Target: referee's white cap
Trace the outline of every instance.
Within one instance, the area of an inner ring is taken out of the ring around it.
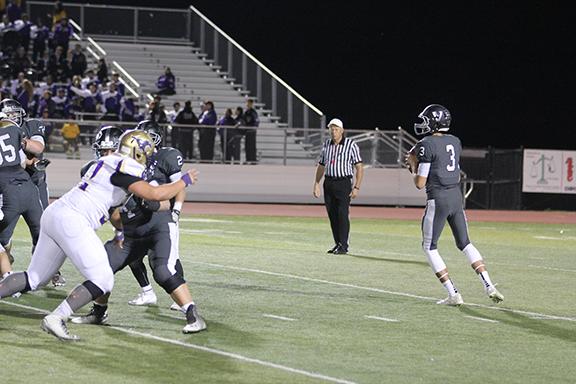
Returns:
[[[343,129],[344,128],[343,123],[340,119],[336,118],[332,118],[327,126],[328,128],[333,125],[337,126]]]

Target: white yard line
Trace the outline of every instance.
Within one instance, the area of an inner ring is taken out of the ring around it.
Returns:
[[[182,222],[188,222],[207,223],[234,223],[234,221],[226,220],[213,219],[195,218],[180,218],[179,221]]]
[[[281,316],[269,314],[263,314],[262,316],[264,317],[276,319],[286,321],[296,321],[297,319]]]
[[[576,272],[576,270],[572,269],[557,268],[541,266],[533,265],[526,265],[529,267],[543,269],[555,271],[568,272]]]
[[[224,351],[195,344],[153,335],[148,333],[140,332],[131,329],[115,326],[109,326],[108,328],[128,334],[179,346],[226,357],[240,361],[255,364],[269,368],[273,368],[287,372],[301,375],[334,383],[345,384],[357,384],[348,380],[336,378],[318,373],[295,368],[258,359],[248,357],[238,354]],[[48,311],[34,307],[0,300],[0,304],[4,304],[27,309],[45,314],[50,313]]]
[[[336,282],[327,280],[295,275],[249,268],[239,267],[213,263],[190,261],[191,263],[218,268],[242,271],[280,277],[325,284],[362,290],[376,292],[398,296],[430,301],[437,301],[439,298],[418,295],[402,292],[393,291],[370,287],[361,286],[353,284]],[[576,322],[576,318],[563,316],[549,315],[535,312],[520,310],[516,310],[509,308],[470,303],[467,302],[465,305],[505,312],[515,313],[530,316],[541,316],[551,320],[560,320]]]
[[[565,241],[576,240],[576,237],[570,236],[561,237],[545,236],[533,236],[533,238],[543,240],[550,240]]]
[[[390,318],[386,318],[377,316],[365,315],[364,317],[368,319],[378,320],[388,322],[399,322],[399,320]]]
[[[464,315],[464,317],[469,318],[475,320],[487,322],[492,323],[498,323],[500,322],[496,320],[479,317],[474,316]]]

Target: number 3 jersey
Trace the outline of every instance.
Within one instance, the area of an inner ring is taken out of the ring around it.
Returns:
[[[132,183],[143,180],[145,167],[133,159],[116,154],[111,154],[93,162],[85,172],[80,183],[60,198],[57,202],[64,204],[81,213],[89,221],[92,228],[97,229],[108,220],[110,209],[124,204],[129,195],[128,188]]]
[[[460,167],[459,162],[462,149],[460,140],[455,136],[448,134],[442,134],[440,135],[431,135],[425,137],[417,143],[416,150],[417,157],[419,164],[418,174],[422,176],[427,176],[426,191],[428,199],[436,199],[442,191],[458,187],[460,182]]]

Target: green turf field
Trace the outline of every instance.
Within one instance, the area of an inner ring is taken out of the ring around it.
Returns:
[[[159,300],[158,306],[147,308],[127,306],[127,302],[140,291],[129,270],[118,273],[110,307],[110,326],[86,326],[71,324],[69,329],[83,338],[77,343],[62,343],[40,330],[40,320],[47,310],[52,310],[81,278],[68,261],[62,269],[69,283],[65,288],[49,288],[0,302],[0,377],[2,383],[374,383],[572,383],[576,381],[575,353],[576,349],[576,225],[469,223],[472,240],[485,257],[491,276],[505,296],[503,305],[493,305],[485,296],[480,283],[462,254],[454,247],[449,228],[443,235],[439,248],[467,304],[459,308],[440,307],[434,303],[446,294],[433,275],[420,249],[419,223],[414,221],[353,220],[350,254],[334,256],[324,253],[332,244],[327,219],[296,218],[188,216],[181,221],[180,254],[194,296],[209,329],[196,335],[183,335],[184,315],[168,309],[171,299],[154,283]],[[27,267],[30,242],[26,226],[20,221],[15,239],[15,270]],[[112,234],[108,225],[99,232],[104,239]]]

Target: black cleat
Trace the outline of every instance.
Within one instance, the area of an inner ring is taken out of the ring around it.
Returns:
[[[334,247],[327,251],[327,253],[331,254],[335,252],[339,247],[338,243],[337,245],[334,246]]]
[[[333,254],[347,254],[348,252],[348,250],[343,248],[344,247],[339,246],[338,248],[334,250]]]

